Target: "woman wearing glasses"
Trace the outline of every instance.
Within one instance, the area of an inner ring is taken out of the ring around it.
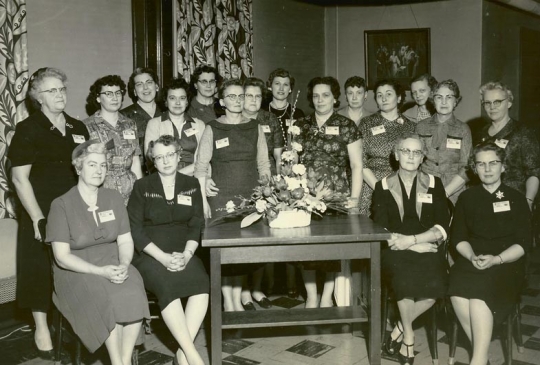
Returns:
[[[443,185],[440,179],[432,175],[421,172],[418,168],[423,160],[425,148],[422,139],[416,134],[408,132],[399,137],[394,147],[394,154],[400,169],[376,183],[373,195],[373,219],[392,233],[392,237],[388,242],[388,247],[383,253],[382,259],[384,276],[396,296],[400,318],[384,345],[384,350],[392,356],[397,352],[401,364],[413,364],[415,339],[412,325],[415,319],[430,308],[435,303],[435,299],[445,296],[447,280],[444,247],[440,244],[446,239],[450,221],[450,217]]]
[[[480,88],[482,104],[491,122],[480,131],[479,138],[480,142],[493,142],[505,150],[506,156],[505,173],[502,178],[503,183],[519,191],[525,195],[531,208],[538,191],[540,172],[540,154],[538,142],[534,131],[517,121],[510,118],[509,111],[513,102],[513,95],[506,85],[496,82],[488,82]]]
[[[531,223],[529,207],[523,194],[501,182],[501,174],[506,171],[505,162],[505,150],[491,141],[475,147],[472,153],[470,165],[481,181],[481,185],[474,186],[462,193],[457,203],[453,219],[450,244],[460,253],[450,271],[449,293],[456,315],[472,344],[473,352],[470,363],[475,365],[488,363],[488,353],[492,335],[493,325],[502,322],[510,312],[520,296],[525,276],[525,255],[531,243]]]
[[[193,176],[194,170],[194,163],[198,146],[205,128],[205,123],[198,119],[193,119],[185,113],[189,104],[188,94],[189,86],[184,79],[173,79],[164,89],[165,101],[168,111],[162,115],[149,121],[145,134],[144,150],[146,155],[148,151],[150,143],[156,140],[163,135],[171,135],[178,139],[181,147],[180,154],[180,160],[177,165],[180,173],[191,176]]]
[[[77,183],[76,175],[71,163],[71,153],[75,147],[89,139],[88,131],[82,122],[72,118],[64,112],[67,101],[66,76],[61,70],[47,67],[38,70],[29,78],[28,97],[36,110],[26,119],[18,123],[10,146],[8,155],[12,166],[12,180],[23,207],[19,221],[17,265],[17,299],[19,307],[32,310],[36,328],[34,336],[35,343],[39,356],[48,359],[52,359],[52,343],[47,321],[47,313],[51,306],[52,290],[51,264],[47,247],[42,243],[45,238],[38,227],[39,222],[44,223],[52,201],[66,192]]]
[[[116,190],[123,196],[126,206],[133,187],[134,182],[142,177],[140,158],[141,152],[138,141],[138,132],[136,124],[132,120],[128,119],[119,112],[126,90],[126,85],[118,75],[109,75],[96,80],[90,88],[90,93],[87,99],[88,104],[97,110],[93,115],[83,121],[89,130],[91,139],[97,140],[105,144],[107,149],[107,159],[108,167],[107,174],[103,187]]]
[[[204,364],[193,343],[206,313],[208,305],[209,279],[201,260],[195,253],[199,245],[202,228],[204,224],[203,205],[199,183],[196,179],[177,172],[183,149],[177,138],[171,135],[163,135],[148,144],[148,156],[153,159],[157,172],[136,182],[128,204],[128,209],[136,251],[133,264],[142,275],[146,289],[156,295],[163,319],[180,347],[174,364]],[[188,298],[185,309],[180,298]]]
[[[254,188],[259,185],[258,180],[264,177],[270,178],[270,163],[268,159],[268,151],[263,129],[256,120],[247,118],[242,115],[245,97],[243,83],[237,79],[231,79],[223,82],[218,91],[220,105],[225,109],[225,115],[208,123],[202,137],[199,147],[194,176],[199,179],[203,193],[203,199],[205,210],[205,217],[210,218],[225,214],[224,208],[227,202],[240,195],[247,197],[251,196]],[[253,267],[249,269],[244,265],[229,265],[223,267],[224,276],[222,280],[222,289],[224,300],[224,307],[226,311],[243,311],[241,300],[242,276],[253,271]],[[208,170],[211,165],[212,177],[218,190],[217,195],[207,198],[205,189]]]
[[[191,91],[192,95],[196,95],[191,99],[187,115],[193,119],[198,119],[206,123],[216,119],[215,102],[215,96],[218,84],[220,80],[219,74],[216,68],[206,65],[202,65],[196,68],[196,69],[191,77]]]
[[[470,152],[472,147],[472,139],[470,130],[467,124],[457,119],[453,112],[461,100],[460,90],[456,82],[452,80],[446,80],[437,84],[433,92],[433,96],[436,112],[432,117],[419,122],[415,131],[423,138],[427,151],[425,160],[422,165],[422,171],[440,177],[443,182],[447,196],[455,204],[460,193],[464,190],[467,179],[466,171]]]

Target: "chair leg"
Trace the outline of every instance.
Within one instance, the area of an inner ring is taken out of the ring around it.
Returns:
[[[74,365],[81,365],[81,342],[79,338],[75,336],[76,340],[75,341],[75,352],[74,361]]]
[[[516,324],[515,322],[516,330],[515,334],[516,336],[516,342],[518,353],[524,353],[525,350],[524,350],[522,334],[521,327],[521,310],[520,303],[517,303],[516,306],[515,314],[515,318]]]
[[[451,328],[450,333],[450,337],[448,337],[449,347],[449,358],[448,363],[449,365],[453,365],[455,362],[455,355],[457,346],[458,326],[458,322],[455,314],[453,311],[449,312],[449,319]]]
[[[507,360],[506,364],[508,365],[512,365],[512,348],[513,342],[512,344],[513,330],[513,320],[514,314],[512,313],[508,315],[507,322],[507,333],[506,344]]]
[[[431,311],[431,352],[433,364],[436,365],[438,364],[438,359],[437,338],[437,311],[436,304],[432,306]]]
[[[386,336],[386,327],[388,319],[388,288],[384,285],[382,286],[381,295],[381,303],[382,307],[381,314],[381,339],[383,343],[384,343]]]

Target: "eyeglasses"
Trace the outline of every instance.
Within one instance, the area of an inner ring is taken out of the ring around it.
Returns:
[[[433,97],[434,100],[440,102],[441,102],[446,99],[449,102],[451,102],[456,99],[454,95],[445,95],[435,94]]]
[[[185,101],[187,100],[187,96],[181,96],[177,97],[173,95],[169,95],[167,99],[170,101],[175,101],[173,102],[181,101]]]
[[[477,161],[476,160],[475,165],[478,170],[485,170],[487,165],[490,169],[495,167],[502,162],[500,161],[502,160],[492,160],[494,161],[484,162]]]
[[[205,86],[212,85],[210,86],[215,86],[217,81],[215,79],[213,80],[198,80],[198,82]]]
[[[135,83],[135,87],[137,88],[141,88],[145,86],[150,87],[154,85],[156,83],[152,80],[150,79],[144,82],[139,82]]]
[[[225,98],[229,98],[231,102],[232,101],[236,101],[237,99],[241,100],[241,101],[245,99],[245,94],[235,95],[237,94],[229,94],[223,97]]]
[[[423,151],[421,150],[412,150],[412,151],[408,149],[399,149],[398,152],[399,150],[402,154],[410,157],[411,155],[415,157],[419,157],[423,155]]]
[[[54,88],[46,90],[41,91],[38,93],[47,93],[51,95],[55,95],[59,93],[64,94],[66,94],[67,90],[66,86],[61,88]]]
[[[119,98],[123,96],[125,93],[125,91],[123,90],[119,90],[114,92],[110,91],[101,92],[98,94],[103,95],[104,95],[108,98],[111,99],[115,96]]]
[[[501,105],[503,101],[507,100],[507,98],[504,99],[491,101],[484,101],[480,104],[482,104],[484,108],[492,107],[497,108]]]
[[[262,95],[255,95],[249,94],[245,94],[245,99],[250,100],[256,99],[254,100],[258,101],[262,100]]]
[[[164,155],[158,155],[154,157],[154,161],[157,163],[162,163],[165,159],[169,160],[175,157],[175,155],[179,152],[177,151],[173,151],[175,152],[170,152]]]

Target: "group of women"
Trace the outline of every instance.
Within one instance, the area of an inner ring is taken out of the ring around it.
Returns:
[[[227,201],[239,195],[250,196],[259,179],[279,174],[290,126],[298,126],[297,142],[302,145],[299,161],[322,175],[328,187],[349,197],[346,206],[369,216],[393,233],[383,254],[383,272],[397,298],[400,318],[383,348],[391,354],[398,353],[402,363],[414,363],[414,319],[431,307],[437,298],[450,294],[457,316],[474,346],[472,364],[486,364],[492,324],[503,318],[516,299],[523,276],[523,256],[531,239],[529,213],[538,188],[540,167],[539,144],[529,130],[508,116],[513,94],[502,83],[489,83],[481,87],[481,102],[492,123],[481,132],[480,145],[474,148],[469,127],[453,115],[461,97],[458,85],[452,79],[437,83],[429,74],[412,79],[411,92],[417,105],[402,114],[400,110],[405,100],[404,88],[394,80],[379,80],[373,90],[379,111],[372,114],[364,108],[368,90],[363,78],[355,76],[345,81],[346,107],[339,109],[340,85],[334,77],[316,77],[309,82],[307,96],[314,113],[307,115],[290,102],[295,80],[286,69],[276,69],[265,83],[257,78],[221,80],[216,70],[208,65],[197,68],[190,85],[182,79],[174,79],[163,88],[164,109],[157,104],[158,80],[152,69],[137,69],[130,78],[127,89],[135,104],[120,111],[127,86],[117,75],[101,77],[91,86],[88,103],[96,112],[81,123],[66,115],[66,75],[54,68],[41,68],[31,76],[28,95],[38,110],[18,125],[9,149],[14,184],[25,211],[21,215],[18,258],[18,299],[21,306],[32,310],[36,326],[35,345],[44,358],[53,352],[46,314],[53,301],[91,352],[105,344],[113,364],[129,364],[133,348],[140,339],[141,322],[149,317],[145,289],[157,296],[163,319],[180,347],[173,361],[179,364],[203,364],[193,342],[208,308],[209,280],[199,246],[204,219],[221,217]],[[254,309],[253,300],[266,309],[272,305],[261,288],[264,269],[272,274],[273,266],[233,265],[223,267],[222,288],[225,312]],[[339,262],[307,262],[300,266],[306,290],[306,308],[333,306],[334,273],[340,270]],[[448,278],[443,244],[448,238],[459,254]],[[286,265],[288,295],[297,296],[294,262]],[[319,299],[315,271],[325,272],[324,286]],[[471,171],[477,174],[482,184],[465,190]],[[262,106],[268,89],[273,96],[266,112]],[[54,281],[48,247],[42,241],[52,243]]]

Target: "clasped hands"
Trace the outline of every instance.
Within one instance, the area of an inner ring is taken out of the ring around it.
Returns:
[[[103,276],[113,283],[118,284],[122,284],[129,277],[128,272],[128,265],[122,264],[118,265],[108,265],[101,268],[105,271]]]
[[[170,253],[164,253],[165,258],[160,261],[165,266],[168,271],[174,272],[178,272],[184,270],[190,258],[189,255],[187,256],[182,253],[176,252]]]
[[[496,256],[490,255],[479,255],[477,256],[473,254],[470,259],[470,260],[474,267],[480,270],[484,270],[493,266],[497,264],[498,260]]]
[[[420,253],[434,253],[438,251],[438,247],[436,243],[422,242],[415,244],[414,236],[409,236],[397,233],[392,233],[392,236],[390,240],[388,240],[389,248],[392,250],[409,250],[414,251]]]

